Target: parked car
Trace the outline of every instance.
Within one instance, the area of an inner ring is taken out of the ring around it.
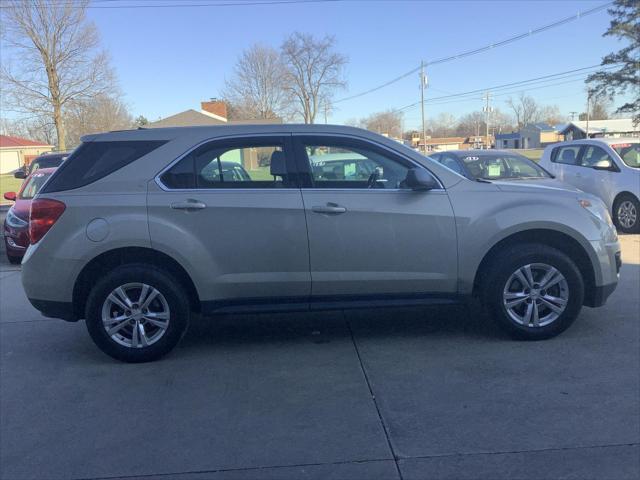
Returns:
[[[553,176],[534,162],[519,154],[502,150],[453,150],[429,154],[430,157],[447,167],[471,180],[551,180]]]
[[[31,162],[28,166],[24,166],[20,169],[14,172],[14,177],[20,179],[24,179],[36,170],[44,168],[53,168],[57,167],[69,156],[70,152],[55,152],[51,153],[46,153],[39,156],[33,160]]]
[[[55,168],[42,168],[30,174],[22,185],[18,193],[14,192],[7,192],[3,195],[5,199],[15,202],[8,211],[5,218],[3,227],[6,252],[9,262],[13,264],[19,264],[29,244],[28,228],[29,222],[29,213],[32,200],[45,182],[55,170]]]
[[[184,333],[192,313],[280,311],[450,303],[478,297],[489,313],[506,330],[518,338],[541,339],[559,334],[575,320],[582,306],[600,307],[616,287],[620,265],[620,242],[603,202],[593,196],[568,187],[499,180],[472,181],[392,140],[357,128],[319,125],[240,125],[236,126],[145,129],[90,135],[52,176],[31,204],[30,245],[23,260],[22,283],[30,302],[46,316],[73,321],[84,318],[92,339],[104,352],[120,360],[136,362],[153,360],[172,350]],[[352,160],[375,165],[369,178],[321,178],[309,158],[319,155],[348,154]],[[270,178],[254,177],[248,168],[249,179],[211,174],[226,160],[241,164],[255,157],[255,149],[270,152]]]
[[[546,148],[540,161],[540,165],[554,174],[562,181],[601,198],[611,213],[616,226],[624,233],[640,233],[640,138],[598,138],[596,139],[580,140],[555,144]]]

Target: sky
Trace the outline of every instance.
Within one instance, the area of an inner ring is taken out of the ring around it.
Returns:
[[[229,77],[240,53],[255,43],[276,47],[293,31],[335,36],[337,50],[350,59],[346,69],[348,88],[335,94],[338,99],[366,90],[405,73],[420,63],[492,43],[606,3],[602,1],[441,1],[397,0],[324,2],[320,3],[186,8],[184,4],[218,3],[222,0],[125,0],[125,4],[151,5],[184,3],[180,8],[88,9],[88,16],[99,28],[103,45],[109,53],[132,113],[153,120],[192,108],[199,109],[200,101],[220,96],[225,79]],[[426,68],[429,82],[426,98],[490,87],[599,64],[603,56],[621,46],[616,39],[602,36],[609,24],[609,14],[602,11],[516,42],[481,54]],[[415,73],[397,83],[368,95],[338,104],[329,118],[329,123],[341,123],[379,111],[404,106],[419,100],[419,76]],[[586,97],[584,83],[580,81],[526,91],[543,104],[558,104],[562,113],[585,111]],[[428,119],[444,112],[459,116],[482,108],[481,93],[469,100],[425,106]],[[416,128],[420,122],[420,108],[405,110],[405,128]],[[506,95],[493,98],[494,107],[507,111]],[[93,5],[123,5],[123,0],[103,1]]]

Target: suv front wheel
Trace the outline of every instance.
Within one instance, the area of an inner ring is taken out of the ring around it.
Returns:
[[[574,262],[566,254],[549,246],[537,244],[525,244],[510,247],[491,263],[483,288],[483,302],[490,316],[503,328],[513,336],[520,339],[535,340],[550,338],[564,331],[573,323],[580,311],[584,296],[584,283],[580,272]]]
[[[136,363],[156,360],[174,348],[185,332],[189,322],[190,311],[188,298],[184,291],[172,277],[156,267],[142,264],[131,264],[117,267],[100,280],[91,291],[88,298],[86,310],[86,324],[91,337],[98,347],[105,353],[118,360]]]

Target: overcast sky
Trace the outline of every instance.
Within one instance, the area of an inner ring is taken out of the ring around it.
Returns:
[[[406,72],[420,63],[495,42],[605,3],[601,1],[361,1],[353,0],[331,3],[185,8],[89,9],[89,17],[98,25],[104,45],[110,53],[131,110],[152,120],[191,108],[199,108],[199,101],[218,96],[239,54],[255,42],[278,47],[288,34],[296,30],[320,36],[335,35],[338,50],[350,58],[347,69],[348,89],[337,94],[337,99],[371,88]],[[430,83],[427,98],[488,87],[599,64],[603,56],[619,47],[617,40],[601,37],[610,22],[605,10],[492,51],[428,68]],[[328,121],[338,123],[385,109],[401,107],[419,100],[418,75],[414,74],[395,84],[357,99],[339,104]],[[562,112],[583,111],[585,107],[584,83],[578,81],[529,91],[542,103],[559,105]],[[427,117],[448,111],[456,116],[482,108],[479,95],[469,100],[427,106]],[[405,112],[405,124],[408,128],[419,125],[420,108],[411,108]],[[177,0],[126,0],[130,3],[144,4],[181,3]],[[507,111],[506,96],[495,96],[494,106]],[[182,0],[190,5],[204,0]]]

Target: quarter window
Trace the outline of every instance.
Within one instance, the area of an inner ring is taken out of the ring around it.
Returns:
[[[214,142],[201,146],[189,154],[161,176],[162,183],[168,188],[177,189],[242,188],[285,188],[291,186],[286,170],[286,160],[283,143],[279,140],[246,140],[222,143]]]
[[[303,142],[304,153],[308,160],[314,188],[344,188],[351,189],[355,188],[396,189],[401,188],[408,171],[411,167],[410,163],[397,158],[393,158],[377,149],[346,140],[338,139],[326,141],[312,141]]]
[[[552,161],[556,163],[571,165],[576,165],[580,150],[581,146],[564,146],[556,148],[553,152]]]

